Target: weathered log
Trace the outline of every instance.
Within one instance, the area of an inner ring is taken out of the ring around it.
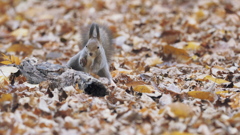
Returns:
[[[28,82],[33,84],[37,84],[42,82],[43,81],[49,81],[51,82],[51,86],[53,86],[60,89],[65,87],[68,86],[75,86],[77,83],[79,88],[84,90],[85,92],[86,93],[95,96],[105,96],[107,93],[106,87],[98,80],[90,75],[86,73],[79,71],[74,70],[58,64],[53,64],[48,62],[38,63],[36,58],[27,58],[22,61],[20,65],[17,66],[20,71],[22,75],[26,77]]]

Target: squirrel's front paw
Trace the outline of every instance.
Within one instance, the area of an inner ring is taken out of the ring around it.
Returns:
[[[85,58],[81,58],[80,61],[80,65],[81,67],[85,67],[87,63],[87,59]]]

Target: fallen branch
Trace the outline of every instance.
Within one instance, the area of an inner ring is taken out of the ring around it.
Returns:
[[[28,58],[24,60],[17,67],[20,71],[22,75],[26,77],[28,82],[33,84],[37,84],[42,82],[43,81],[50,81],[52,86],[59,89],[63,88],[67,86],[75,86],[77,83],[79,88],[84,90],[85,92],[86,93],[95,96],[105,96],[107,93],[106,87],[98,80],[86,73],[67,68],[66,66],[62,66],[57,64],[53,64],[48,62],[38,63],[36,58]]]

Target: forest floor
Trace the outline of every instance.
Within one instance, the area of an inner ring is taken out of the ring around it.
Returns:
[[[47,1],[29,0],[0,0],[0,47],[2,52],[0,71],[0,134],[120,134],[129,135],[133,134],[142,135],[158,134],[171,135],[180,134],[184,135],[199,134],[238,134],[240,130],[240,23],[240,0],[176,0],[134,0],[130,1],[120,0],[51,0]],[[11,83],[10,73],[14,73],[18,70],[12,64],[18,64],[27,57],[35,57],[40,62],[48,62],[56,64],[65,65],[70,58],[79,51],[81,28],[94,22],[103,24],[109,27],[113,34],[115,51],[110,66],[111,73],[116,86],[108,85],[106,78],[100,78],[96,76],[107,87],[109,94],[103,97],[95,97],[87,94],[76,86],[70,86],[59,89],[50,90],[47,83],[29,84],[24,76],[15,77]],[[58,95],[63,90],[67,95]]]

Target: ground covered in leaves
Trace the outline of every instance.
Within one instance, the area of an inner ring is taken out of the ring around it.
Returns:
[[[0,46],[2,54],[0,72],[0,134],[123,134],[140,134],[144,135],[157,134],[236,134],[240,131],[240,46],[239,41],[240,31],[239,27],[240,17],[240,1],[236,0],[176,0],[165,0],[161,1],[155,0],[134,0],[130,1],[120,0],[93,1],[89,0],[55,0],[47,1],[23,0],[0,0]],[[10,73],[16,73],[17,69],[7,64],[19,64],[25,57],[35,57],[41,62],[47,61],[52,63],[64,65],[70,57],[77,53],[79,49],[81,27],[86,26],[94,22],[105,24],[112,30],[114,39],[115,53],[111,63],[111,72],[117,88],[106,84],[106,79],[98,78],[105,84],[109,91],[109,95],[102,97],[94,97],[86,94],[76,86],[71,86],[60,89],[49,89],[48,83],[44,82],[38,85],[29,84],[24,76],[10,77]]]

